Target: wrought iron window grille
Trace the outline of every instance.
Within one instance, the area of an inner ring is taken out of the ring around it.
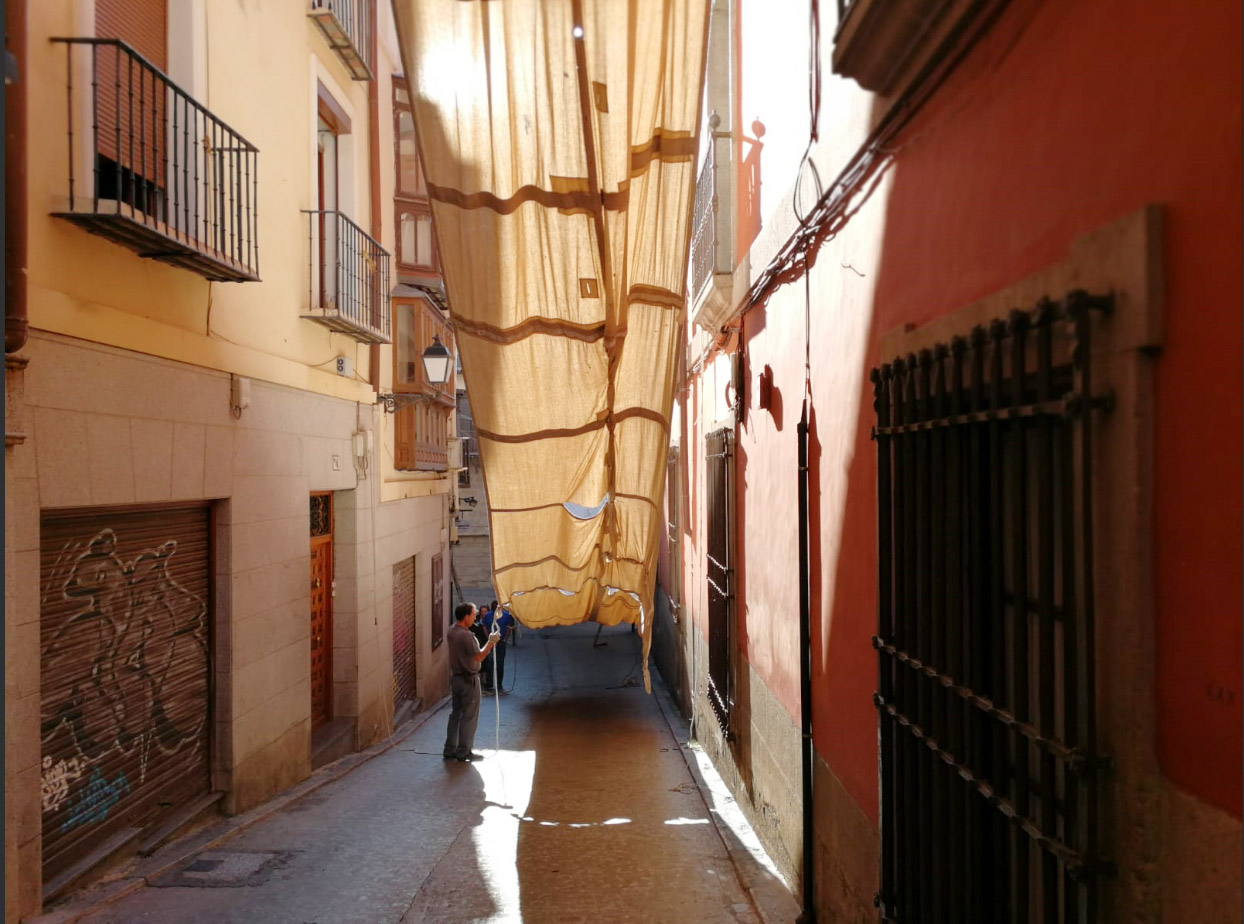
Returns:
[[[118,39],[57,37],[50,40],[66,47],[68,186],[64,209],[51,213],[150,258],[188,269],[214,281],[258,281],[257,208],[257,148],[192,97],[128,44]]]
[[[1096,878],[1113,870],[1097,850],[1098,789],[1111,761],[1097,751],[1090,480],[1093,413],[1111,410],[1111,395],[1092,392],[1090,360],[1091,315],[1110,313],[1112,297],[1075,292],[1058,302],[1047,300],[948,343],[883,365],[872,372],[878,453],[878,632],[879,688],[873,700],[880,714],[882,869],[877,904],[885,921],[1010,920],[1085,924],[1096,920]]]
[[[706,458],[706,501],[707,519],[706,580],[708,592],[709,650],[707,697],[724,737],[732,741],[731,715],[734,703],[734,647],[737,642],[734,583],[736,578],[733,451],[734,435],[728,428],[709,433]]]

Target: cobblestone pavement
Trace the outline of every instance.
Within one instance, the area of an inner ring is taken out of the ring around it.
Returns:
[[[231,922],[274,924],[353,924],[502,921],[553,922],[757,922],[761,919],[743,884],[767,876],[749,856],[730,855],[656,699],[642,692],[638,639],[627,626],[605,629],[586,625],[525,633],[523,644],[508,655],[506,680],[512,695],[484,701],[475,746],[486,758],[470,765],[440,758],[446,714],[444,709],[396,746],[149,882],[145,886],[81,919],[95,924]]]

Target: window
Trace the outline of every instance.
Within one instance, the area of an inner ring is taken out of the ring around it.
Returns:
[[[396,218],[399,279],[404,274],[408,276],[425,276],[439,273],[433,233],[431,208],[417,147],[413,117],[408,90],[404,78],[396,75],[393,79],[393,95],[396,186],[394,204]]]
[[[884,920],[1040,920],[1079,924],[1095,920],[1096,831],[1094,638],[1088,482],[1091,476],[1090,417],[1102,403],[1089,391],[1090,309],[1107,301],[1074,292],[1060,302],[1043,300],[1036,308],[874,369],[878,487],[878,631],[872,642],[879,654],[882,862],[880,899]]]
[[[394,339],[393,346],[393,389],[396,394],[435,394],[440,401],[406,406],[396,411],[394,465],[398,471],[446,471],[448,467],[448,445],[450,416],[455,409],[453,380],[440,386],[432,386],[426,382],[421,355],[437,335],[446,347],[453,351],[454,343],[444,315],[423,297],[394,297],[392,301]]]
[[[399,194],[427,197],[427,191],[417,152],[412,112],[407,108],[402,108],[395,100],[395,107],[397,150],[397,187]]]
[[[479,470],[479,459],[475,428],[467,395],[464,390],[458,390],[456,396],[456,431],[462,442],[462,461],[463,469],[459,474],[459,487],[470,487],[472,483],[472,472]],[[457,371],[461,373],[461,354],[456,355]]]
[[[398,245],[399,269],[422,270],[426,272],[436,272],[438,264],[435,252],[430,206],[399,202],[396,205],[399,226]]]
[[[443,553],[439,553],[432,558],[431,567],[432,572],[431,589],[432,601],[431,606],[432,616],[431,620],[432,636],[431,648],[436,649],[442,643],[446,626],[449,616],[445,606],[444,587],[444,566]]]
[[[737,637],[735,625],[734,588],[735,575],[734,506],[733,431],[721,428],[708,435],[706,460],[707,572],[709,633],[708,698],[726,739],[731,739],[730,716],[734,701],[734,647]]]

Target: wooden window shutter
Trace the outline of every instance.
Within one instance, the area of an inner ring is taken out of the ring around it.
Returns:
[[[399,471],[411,471],[416,469],[415,446],[415,413],[419,406],[408,406],[397,411],[395,417],[394,468]]]
[[[131,46],[161,71],[167,71],[167,17],[166,0],[96,0],[96,36],[102,38],[121,39]]]
[[[164,117],[163,85],[115,47],[101,47],[98,52],[98,73],[96,94],[99,154],[140,172],[162,183],[162,171],[152,155],[151,163],[144,165],[137,153],[131,154],[123,140],[122,150],[117,150],[117,129],[124,140],[135,134],[154,140]],[[124,41],[161,72],[167,73],[167,0],[95,0],[95,37]],[[136,106],[139,110],[136,123],[131,109]],[[120,101],[117,92],[118,81],[121,88]]]

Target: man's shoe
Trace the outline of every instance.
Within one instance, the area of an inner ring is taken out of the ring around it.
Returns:
[[[475,752],[470,752],[468,755],[456,758],[462,762],[470,762],[479,761],[485,759],[485,755]]]
[[[455,758],[455,754],[451,753],[443,753],[443,760],[450,760]]]
[[[510,691],[509,691],[502,689],[499,691],[499,695],[503,696],[507,696],[510,695]]]

